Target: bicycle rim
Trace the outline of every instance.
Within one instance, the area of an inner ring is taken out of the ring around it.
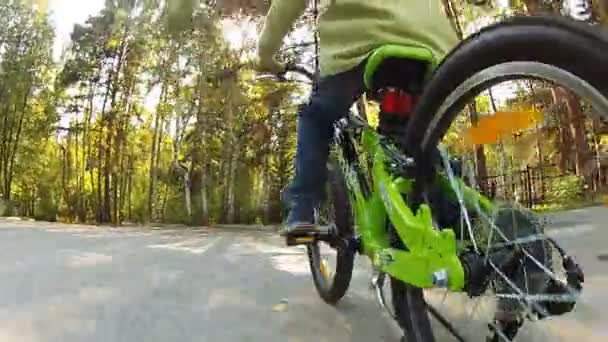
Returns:
[[[315,278],[315,282],[318,287],[320,292],[329,292],[333,286],[337,270],[337,266],[339,261],[338,250],[331,246],[328,242],[322,241],[314,241],[316,242],[308,246],[308,252],[311,263],[311,270]],[[316,221],[322,226],[335,225],[336,220],[334,211],[333,200],[330,196],[325,202],[323,206],[316,212]]]

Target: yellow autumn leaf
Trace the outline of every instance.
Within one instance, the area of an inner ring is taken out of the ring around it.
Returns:
[[[282,298],[284,299],[281,299],[280,303],[273,306],[272,309],[273,312],[286,312],[288,309],[288,301],[286,298]]]

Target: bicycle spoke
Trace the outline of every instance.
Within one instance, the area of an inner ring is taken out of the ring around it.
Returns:
[[[559,317],[571,322],[589,319],[576,313],[577,309],[588,310],[587,305],[574,307],[580,297],[584,278],[581,267],[545,231],[546,222],[538,220],[535,212],[554,209],[550,205],[566,206],[591,191],[586,188],[600,189],[603,171],[599,162],[592,172],[590,165],[580,165],[580,158],[572,155],[571,149],[584,154],[588,153],[579,140],[593,140],[597,151],[598,132],[595,125],[602,127],[607,123],[581,119],[591,113],[596,113],[605,121],[608,102],[603,87],[590,81],[591,77],[574,70],[569,63],[554,64],[539,53],[538,59],[515,62],[504,62],[478,70],[452,91],[427,121],[421,116],[415,117],[409,131],[413,145],[420,136],[421,150],[426,153],[439,146],[441,180],[428,186],[429,205],[440,230],[451,228],[455,234],[465,271],[466,289],[473,298],[447,293],[437,299],[441,309],[452,310],[463,319],[461,333],[478,334],[473,331],[479,320],[486,321],[494,332],[487,341],[520,341],[561,340],[551,330],[565,338],[569,333],[554,320],[545,318]],[[576,236],[567,236],[560,240],[565,246],[582,249],[594,247],[590,241],[582,241]],[[440,196],[450,197],[444,202],[436,199],[437,188]],[[456,164],[452,157],[462,158],[463,165]],[[424,130],[417,134],[418,122]],[[478,297],[479,290],[487,291]],[[535,91],[533,81],[539,84]]]
[[[562,294],[549,295],[547,294],[506,294],[498,293],[494,295],[499,298],[512,299],[519,299],[531,302],[542,302],[551,301],[559,303],[566,302],[571,302],[573,298],[571,296]]]
[[[529,244],[534,242],[543,244],[547,242],[547,237],[540,233],[521,237],[517,220],[515,218],[515,211],[511,212],[515,239],[509,239],[493,221],[491,217],[481,209],[480,201],[474,201],[475,210],[481,220],[480,226],[485,228],[487,239],[485,246],[484,259],[494,270],[501,280],[507,284],[514,293],[504,293],[496,294],[496,298],[500,300],[516,300],[524,315],[534,317],[536,311],[543,315],[548,315],[547,311],[538,303],[552,301],[572,302],[572,296],[564,295],[553,295],[531,294],[527,268],[522,262],[524,282],[523,290],[501,271],[499,267],[489,260],[490,251],[512,246],[520,246],[524,256],[529,259],[545,273],[557,280],[556,275],[530,252],[524,244]],[[441,152],[444,165],[448,179],[457,198],[461,213],[461,238],[466,223],[466,230],[475,251],[479,251],[479,246],[469,214],[464,202],[464,194],[456,179],[448,158],[446,150],[442,147]],[[483,296],[476,300],[472,307],[465,309],[465,316],[469,318],[467,328],[471,329],[474,325],[477,312],[485,305]],[[506,341],[510,340],[494,322],[489,322],[496,334]],[[469,182],[476,188],[476,180],[468,174]],[[503,241],[494,242],[496,238]],[[445,303],[445,295],[441,303]]]
[[[530,254],[528,250],[524,247],[520,247],[523,254],[529,259],[537,266],[542,269],[545,273],[546,274],[556,281],[561,281],[561,279],[543,263],[537,260],[535,257]],[[497,231],[504,239],[508,241],[508,238],[494,225],[493,224],[493,229]],[[576,296],[577,291],[568,287],[568,290],[572,292],[572,296]],[[512,243],[512,241],[508,242]]]
[[[538,234],[533,236],[515,240],[509,240],[499,228],[494,224],[492,219],[488,217],[483,210],[481,210],[480,206],[478,201],[476,201],[476,205],[478,213],[483,216],[484,220],[490,224],[493,232],[497,232],[499,236],[507,242],[503,245],[511,245],[516,244],[518,245],[523,242],[527,242],[541,240],[546,240],[546,237],[538,238],[543,235]],[[554,280],[560,280],[555,273],[550,270],[542,263],[529,253],[525,247],[521,248],[521,249],[525,256],[531,260],[548,275]],[[461,199],[463,195],[459,187],[454,187],[454,191],[459,192]],[[576,296],[574,290],[569,288],[573,293],[571,294],[570,301],[572,300],[572,296]],[[474,239],[474,234],[470,233],[471,238]],[[504,278],[508,278],[507,277],[503,275]],[[453,178],[453,173],[451,173],[451,174]],[[450,171],[447,172],[450,174]]]
[[[502,272],[499,267],[497,267],[494,263],[490,261],[488,264],[493,268],[495,272],[501,276],[504,281],[506,281],[509,286],[522,297],[525,298],[525,296],[522,291],[518,288],[516,284],[513,283],[511,279]],[[548,312],[543,308],[539,305],[534,302],[529,302],[531,303],[526,302],[527,306],[532,306],[532,305],[536,306],[536,309],[540,311],[544,314],[548,314]]]
[[[521,247],[521,244],[536,241],[546,241],[547,237],[542,234],[533,235],[522,238],[518,238],[514,240],[510,240],[495,224],[491,218],[481,209],[479,201],[475,201],[476,210],[478,214],[482,216],[485,222],[489,223],[491,228],[490,232],[492,237],[495,231],[506,243],[496,244],[493,246],[497,248],[512,245],[519,245],[523,253],[523,254],[555,281],[560,281],[561,279],[543,263],[541,262],[528,251],[526,247]],[[454,190],[459,198],[463,198],[463,194],[459,186],[453,186],[458,183],[452,180],[454,176],[450,164],[445,162],[448,158],[444,155],[444,162]],[[567,288],[570,292],[570,301],[577,296],[577,291],[568,286]],[[492,240],[488,239],[488,247],[485,254],[486,254],[485,260],[487,263],[488,252]],[[474,240],[475,238],[473,233],[469,230],[470,237]],[[512,221],[517,225],[517,219]],[[463,206],[463,201],[459,201]],[[524,278],[527,282],[527,277]]]
[[[443,158],[444,163],[444,167],[445,167],[448,173],[449,180],[453,188],[456,193],[460,207],[466,223],[469,234],[473,237],[473,231],[469,216],[466,207],[464,203],[463,195],[457,182],[454,176],[451,166],[447,157],[447,152],[444,147],[440,148],[440,152]],[[477,245],[476,240],[472,239],[473,246],[475,251],[477,252],[479,251]]]

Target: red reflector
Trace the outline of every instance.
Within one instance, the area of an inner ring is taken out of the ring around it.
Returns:
[[[383,113],[392,114],[402,116],[407,116],[412,109],[413,105],[413,97],[409,94],[400,91],[392,90],[388,90],[383,95],[382,100],[380,108]]]

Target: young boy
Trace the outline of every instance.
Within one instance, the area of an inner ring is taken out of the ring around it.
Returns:
[[[330,141],[332,136],[333,124],[348,113],[350,107],[364,91],[363,76],[364,61],[371,52],[385,44],[411,45],[428,48],[439,61],[457,42],[457,37],[442,6],[441,0],[320,0],[319,7],[320,66],[321,78],[308,104],[299,114],[295,174],[286,196],[290,210],[282,235],[296,234],[305,229],[314,228],[314,209],[322,199],[327,170],[326,166]],[[274,57],[293,24],[306,9],[307,0],[273,0],[262,31],[258,48],[258,67],[260,71],[278,74],[284,70],[284,65],[276,61]]]

